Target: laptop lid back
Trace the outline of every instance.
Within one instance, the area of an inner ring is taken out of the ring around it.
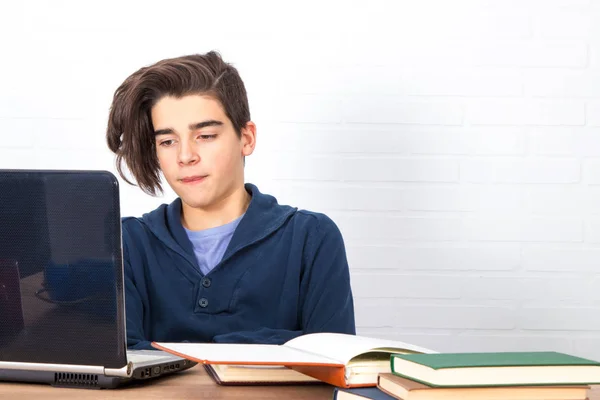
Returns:
[[[2,361],[103,366],[109,368],[121,368],[127,364],[126,348],[120,214],[118,182],[112,173],[100,171],[46,171],[0,170],[0,369]]]

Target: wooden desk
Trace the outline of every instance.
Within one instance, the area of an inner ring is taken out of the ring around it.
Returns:
[[[174,375],[143,383],[125,386],[119,389],[75,389],[55,388],[50,385],[0,382],[0,399],[48,400],[93,399],[133,399],[137,400],[152,399],[216,399],[281,400],[331,400],[333,393],[333,387],[325,384],[298,386],[217,386],[200,364],[190,369]],[[588,400],[600,400],[600,385],[595,385],[588,392]]]
[[[190,369],[168,377],[160,378],[140,384],[125,386],[119,389],[75,389],[55,388],[48,385],[20,383],[12,383],[0,382],[0,399],[10,400],[14,399],[35,400],[47,399],[51,400],[88,399],[133,399],[137,400],[152,399],[242,399],[258,400],[262,399],[309,400],[331,400],[333,393],[333,386],[323,384],[300,386],[263,386],[253,387],[247,386],[229,387],[216,385],[200,364]]]

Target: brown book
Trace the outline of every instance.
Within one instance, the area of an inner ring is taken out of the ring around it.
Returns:
[[[217,384],[225,386],[277,385],[322,384],[320,380],[303,374],[283,366],[260,366],[212,364],[204,364],[204,367],[209,375]]]
[[[589,386],[509,386],[487,387],[454,387],[448,388],[432,387],[389,373],[380,373],[378,379],[378,388],[384,392],[399,399],[406,400],[526,400],[585,400]]]

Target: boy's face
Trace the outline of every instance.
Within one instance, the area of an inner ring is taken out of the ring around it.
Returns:
[[[231,122],[227,117],[220,102],[211,97],[198,95],[189,95],[181,98],[166,96],[159,100],[151,110],[151,117],[155,135],[156,153],[161,170],[168,183],[175,192],[188,206],[207,210],[218,205],[237,190],[244,182],[244,172],[243,157],[252,154],[255,143],[255,125],[250,122],[243,128],[241,138],[237,135]]]

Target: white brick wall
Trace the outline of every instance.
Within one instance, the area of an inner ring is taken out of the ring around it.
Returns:
[[[359,333],[404,340],[444,351],[518,350],[558,350],[600,359],[600,290],[600,33],[600,2],[593,0],[392,0],[306,2],[293,9],[275,1],[164,2],[47,2],[31,0],[0,5],[1,55],[0,78],[0,168],[66,168],[115,170],[103,137],[110,98],[118,84],[135,69],[162,58],[216,49],[237,65],[247,84],[253,118],[259,127],[257,152],[247,159],[247,180],[278,197],[281,202],[330,214],[345,235],[352,276]],[[138,215],[174,198],[170,191],[158,199],[143,195],[137,188],[121,185],[123,215]]]

